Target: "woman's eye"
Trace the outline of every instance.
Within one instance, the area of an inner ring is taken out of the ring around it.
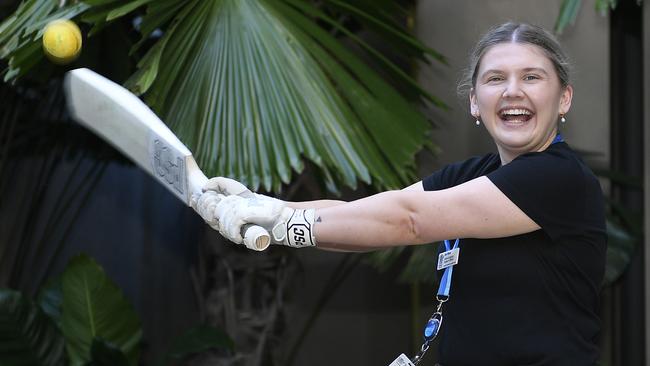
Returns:
[[[529,81],[538,79],[540,78],[536,75],[526,75],[525,77],[524,75],[524,80],[527,81]]]
[[[498,76],[491,76],[493,77],[489,77],[487,81],[490,82],[496,81],[500,81],[504,79],[503,78]]]

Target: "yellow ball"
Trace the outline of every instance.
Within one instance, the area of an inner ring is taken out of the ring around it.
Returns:
[[[82,46],[82,39],[80,30],[76,24],[69,20],[59,19],[61,20],[55,20],[47,24],[44,31],[42,40],[44,53],[53,62],[57,64],[66,64],[75,60],[80,53]]]

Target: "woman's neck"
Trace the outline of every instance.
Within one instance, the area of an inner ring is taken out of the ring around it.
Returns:
[[[503,166],[509,163],[520,155],[531,152],[540,152],[545,150],[552,145],[556,137],[560,133],[557,131],[551,135],[551,137],[546,140],[539,148],[533,149],[526,151],[512,151],[502,147],[497,144],[497,148],[501,162],[502,167]]]

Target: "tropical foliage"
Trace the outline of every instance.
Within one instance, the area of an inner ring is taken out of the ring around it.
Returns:
[[[3,79],[14,82],[44,63],[39,41],[43,27],[48,21],[58,18],[73,19],[90,27],[88,42],[113,23],[127,18],[135,23],[142,37],[130,50],[137,60],[138,69],[125,83],[137,94],[143,93],[146,101],[194,151],[199,163],[208,175],[224,175],[236,178],[252,187],[279,192],[295,173],[303,171],[305,157],[316,165],[328,190],[337,193],[341,186],[356,187],[359,181],[381,189],[401,187],[415,179],[414,155],[429,143],[430,125],[413,105],[414,101],[422,100],[444,108],[444,104],[419,86],[413,78],[364,39],[348,29],[339,19],[352,19],[396,47],[405,56],[427,62],[431,59],[444,62],[442,56],[422,44],[394,24],[394,15],[403,9],[391,1],[335,0],[316,2],[297,0],[231,0],[211,1],[189,0],[97,0],[75,1],[25,0],[13,15],[0,25],[0,57],[10,60]],[[345,47],[337,37],[344,37],[351,44]],[[403,92],[398,93],[386,78]],[[367,66],[370,62],[377,71]]]
[[[89,365],[132,366],[138,364],[141,344],[142,331],[138,317],[120,289],[109,279],[103,269],[88,256],[82,255],[72,259],[61,276],[52,280],[41,291],[37,301],[33,302],[19,292],[7,289],[0,289],[0,364],[9,366],[18,365]],[[217,329],[205,326],[200,326],[190,330],[176,341],[168,357],[168,361],[185,358],[189,355],[211,348],[232,349],[233,345],[229,337]]]
[[[554,29],[556,33],[560,34],[569,25],[573,25],[576,19],[582,4],[582,0],[564,0],[561,5],[560,12],[556,20],[556,23]],[[596,11],[603,15],[606,15],[608,11],[616,8],[618,0],[595,0],[594,6]],[[636,0],[638,5],[642,4],[642,0]]]
[[[39,43],[40,31],[49,20],[66,17],[79,23],[88,36],[80,59],[70,67],[88,66],[122,82],[146,100],[195,152],[203,169],[209,174],[230,175],[250,185],[288,195],[299,189],[300,182],[285,190],[285,184],[306,165],[325,191],[336,192],[345,187],[356,187],[359,181],[377,189],[400,187],[414,180],[414,154],[429,144],[429,124],[415,106],[421,101],[443,108],[445,104],[419,87],[408,71],[415,61],[444,63],[443,57],[414,39],[395,19],[408,17],[402,6],[388,0],[309,1],[231,0],[215,1],[167,0],[145,1],[73,1],[25,0],[0,26],[0,56],[8,62],[3,78],[21,89],[55,79],[65,69],[53,66],[44,60]],[[43,217],[61,240],[50,256],[33,256],[34,245],[7,247],[0,261],[8,264],[11,281],[25,280],[27,268],[43,268],[35,282],[40,282],[50,266],[32,265],[36,258],[56,258],[76,215],[84,204],[83,195],[67,196],[66,192],[92,192],[92,183],[77,187],[67,184],[53,213],[41,213],[38,207],[27,205],[15,232],[29,233],[29,218]],[[93,153],[97,164],[89,171],[83,162],[76,174],[93,174],[89,182],[101,179],[106,152],[71,148],[77,141],[75,128],[65,123],[54,126],[44,124],[60,137],[66,136],[61,152],[49,152],[42,170],[44,181],[63,156],[80,161],[79,154]],[[25,120],[29,113],[20,112],[6,118],[13,126],[26,126],[18,134],[12,133],[11,147],[44,126],[29,131]],[[213,318],[237,319],[236,309],[226,307]],[[275,301],[265,321],[281,317]],[[39,238],[25,235],[19,237],[42,249]],[[51,110],[44,101],[37,108],[32,102],[24,110]],[[249,328],[259,332],[257,320],[251,327],[237,326],[244,334]],[[39,179],[36,188],[53,189]],[[134,28],[140,33],[138,42],[130,34]],[[108,64],[122,72],[106,72]],[[259,347],[268,347],[263,335]],[[11,149],[15,155],[29,150]],[[264,326],[264,335],[275,326]],[[47,114],[43,120],[59,120]],[[59,99],[51,105],[65,106]],[[12,175],[6,168],[4,177]]]

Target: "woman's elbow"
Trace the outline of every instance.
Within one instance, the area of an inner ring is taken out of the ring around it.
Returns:
[[[432,240],[427,240],[426,235],[427,229],[423,226],[425,225],[420,215],[417,212],[411,211],[406,214],[404,221],[403,228],[404,231],[403,236],[404,240],[404,244],[421,244],[430,242]]]

